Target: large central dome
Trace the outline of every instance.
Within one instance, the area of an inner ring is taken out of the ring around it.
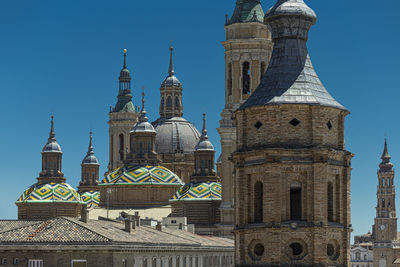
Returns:
[[[171,118],[161,118],[154,122],[153,123],[157,133],[156,138],[156,150],[158,154],[166,154],[183,153],[187,154],[193,152],[199,140],[200,136],[199,132],[192,123],[188,121],[181,117],[175,117]]]

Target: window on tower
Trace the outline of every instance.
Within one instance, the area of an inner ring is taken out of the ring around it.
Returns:
[[[242,79],[242,83],[243,81],[242,88],[243,92],[242,90],[243,95],[247,95],[250,94],[250,63],[248,62],[244,62],[242,72],[243,70]]]
[[[124,136],[125,135],[121,134],[119,136],[119,158],[120,160],[124,160]]]
[[[334,196],[333,191],[333,186],[331,182],[328,183],[327,194],[328,211],[328,222],[332,222],[334,221],[333,214],[334,214],[333,207],[334,202],[333,199]]]
[[[260,75],[261,73],[260,78],[260,83],[262,79],[262,78],[265,73],[266,69],[266,63],[264,62],[262,62],[260,68]]]
[[[167,99],[167,108],[170,109],[172,108],[172,100],[171,96],[168,96]]]
[[[296,183],[291,186],[290,191],[290,219],[293,220],[302,220],[302,204],[302,192],[301,185]]]
[[[175,109],[178,110],[180,109],[180,102],[178,96],[175,96]]]
[[[386,204],[385,203],[385,198],[383,198],[382,201],[382,206],[384,209]]]
[[[227,83],[228,95],[231,96],[232,94],[232,65],[230,62],[228,65],[228,76]]]
[[[263,183],[261,182],[256,182],[254,186],[254,221],[255,223],[259,223],[263,222]]]

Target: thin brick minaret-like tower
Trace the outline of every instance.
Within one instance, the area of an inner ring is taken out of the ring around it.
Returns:
[[[311,63],[307,48],[308,33],[317,18],[313,10],[306,5],[303,0],[280,0],[265,14],[265,22],[271,30],[274,46],[269,66],[259,86],[243,105],[235,113],[237,132],[237,150],[232,156],[235,169],[235,266],[350,266],[350,186],[352,154],[345,150],[344,129],[344,121],[349,112],[329,94],[319,79]]]
[[[373,231],[374,233],[374,266],[380,266],[383,260],[387,264],[391,263],[397,258],[393,256],[393,241],[397,240],[397,223],[395,199],[396,195],[395,190],[394,179],[395,173],[393,169],[393,165],[390,160],[392,156],[388,153],[387,142],[385,139],[384,150],[381,158],[382,160],[379,166],[378,174],[378,180],[377,201],[375,222]]]
[[[126,63],[127,50],[125,48],[124,53],[124,63],[119,78],[119,89],[118,100],[114,108],[109,112],[109,154],[110,152],[108,170],[109,172],[123,165],[123,162],[126,158],[126,152],[129,145],[129,134],[132,127],[137,121],[138,117],[138,114],[132,101],[131,86],[131,76]]]
[[[219,162],[219,168],[223,189],[221,209],[221,222],[220,227],[227,237],[232,235],[234,217],[233,202],[233,191],[234,187],[233,182],[233,165],[229,159],[236,148],[236,131],[233,119],[233,112],[248,98],[258,85],[268,65],[272,49],[272,43],[270,33],[266,25],[263,25],[264,13],[259,0],[237,0],[235,10],[230,20],[227,15],[225,27],[226,35],[226,40],[222,43],[225,49],[225,106],[221,114],[220,126],[218,130],[221,140],[221,156]]]

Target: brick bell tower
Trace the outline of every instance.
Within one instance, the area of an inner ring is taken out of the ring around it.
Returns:
[[[393,241],[397,239],[397,222],[395,200],[395,192],[394,179],[395,173],[393,169],[393,165],[390,160],[392,156],[388,153],[387,142],[385,139],[384,150],[381,158],[382,160],[379,166],[379,169],[377,173],[378,178],[377,202],[375,223],[373,229],[375,238],[374,245],[374,266],[380,266],[382,261],[389,263],[394,261],[393,254],[392,256]]]
[[[349,112],[329,94],[319,79],[312,65],[307,48],[308,32],[317,19],[316,14],[301,0],[280,0],[265,14],[265,22],[271,30],[274,46],[269,66],[259,86],[248,99],[235,113],[237,129],[237,149],[232,156],[235,169],[235,266],[350,266],[350,186],[352,154],[345,150],[344,129],[344,121]]]
[[[230,20],[227,15],[225,27],[226,35],[226,40],[222,43],[225,49],[225,68],[226,72],[225,79],[225,106],[221,114],[220,126],[218,130],[221,140],[220,174],[223,189],[221,209],[221,223],[219,226],[222,232],[228,236],[232,235],[234,220],[233,197],[234,199],[233,170],[233,164],[229,159],[236,148],[236,130],[233,118],[233,113],[240,105],[244,103],[259,84],[264,73],[268,65],[272,50],[272,46],[271,35],[267,26],[263,24],[264,14],[260,0],[237,0],[235,10]]]
[[[109,156],[108,173],[115,169],[122,166],[127,154],[127,150],[129,146],[130,132],[131,128],[138,121],[138,113],[132,101],[131,86],[131,76],[127,66],[126,58],[128,50],[124,49],[124,63],[119,78],[119,93],[117,98],[117,102],[114,108],[110,110],[108,123],[109,125]]]

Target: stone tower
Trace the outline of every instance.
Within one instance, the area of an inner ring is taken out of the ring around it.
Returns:
[[[172,217],[187,217],[187,224],[195,224],[195,231],[197,234],[212,235],[219,235],[219,231],[216,226],[220,221],[220,213],[219,208],[221,201],[221,185],[215,170],[215,152],[214,147],[210,141],[207,134],[205,114],[203,114],[203,125],[202,134],[194,152],[195,168],[189,183],[180,188],[170,201],[172,208]]]
[[[344,121],[349,112],[330,95],[320,81],[309,58],[307,47],[308,32],[317,19],[315,13],[301,0],[280,0],[265,14],[265,22],[271,30],[274,47],[271,58],[271,62],[258,87],[248,99],[235,113],[237,129],[237,148],[232,157],[235,168],[235,266],[350,266],[350,186],[352,154],[345,150],[344,129]]]
[[[263,23],[264,12],[261,6],[260,0],[237,0],[235,9],[231,19],[227,19],[225,27],[226,35],[226,39],[223,43],[225,50],[225,106],[221,115],[220,126],[218,130],[221,140],[221,153],[219,167],[223,187],[223,191],[221,209],[221,221],[220,228],[227,235],[232,235],[234,217],[233,202],[234,195],[233,176],[233,166],[229,159],[231,155],[235,150],[236,138],[236,131],[233,119],[233,113],[250,95],[258,85],[268,65],[272,49],[272,43],[269,30]]]
[[[95,155],[94,154],[92,140],[92,132],[90,132],[89,143],[88,151],[82,162],[81,167],[81,181],[78,187],[78,192],[80,193],[88,191],[96,191],[100,189],[98,189],[99,177],[99,169],[100,165]]]
[[[159,111],[160,117],[152,123],[157,133],[156,138],[156,145],[155,149],[163,163],[163,166],[169,169],[178,175],[185,183],[189,182],[190,177],[193,172],[194,166],[194,153],[195,147],[199,140],[200,134],[192,123],[183,118],[183,107],[182,94],[183,88],[182,84],[176,76],[174,69],[173,52],[174,50],[172,46],[170,49],[170,60],[169,64],[168,75],[161,84],[160,89],[160,107]]]
[[[393,165],[390,161],[391,157],[388,152],[387,143],[385,139],[384,151],[381,158],[382,162],[380,163],[378,173],[377,171],[378,179],[377,202],[375,223],[373,231],[374,233],[374,266],[385,266],[393,261],[397,258],[393,256],[393,241],[397,240],[397,223],[395,199],[395,192],[394,179],[395,173],[393,169]]]
[[[108,170],[109,172],[123,165],[123,162],[126,158],[126,153],[129,142],[129,134],[132,127],[137,121],[138,117],[137,111],[132,101],[131,88],[131,78],[129,70],[127,69],[126,56],[127,51],[125,48],[124,53],[124,63],[119,78],[119,92],[116,105],[109,113],[109,154],[110,152]]]

